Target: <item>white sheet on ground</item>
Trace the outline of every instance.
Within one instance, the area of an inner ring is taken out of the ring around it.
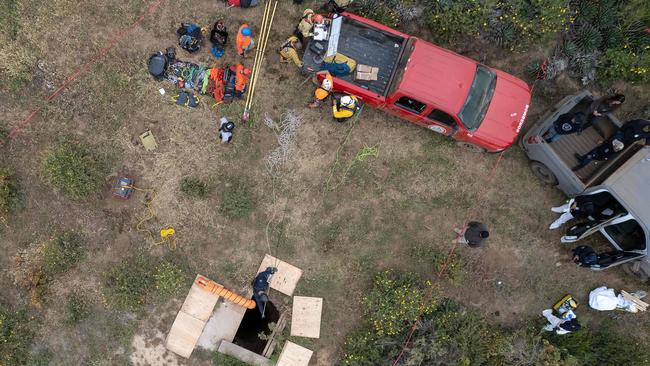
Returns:
[[[627,311],[632,311],[633,304],[624,299],[622,295],[617,295],[613,289],[602,286],[591,291],[589,297],[589,304],[591,308],[602,311],[606,311],[613,310],[617,308],[620,308]]]

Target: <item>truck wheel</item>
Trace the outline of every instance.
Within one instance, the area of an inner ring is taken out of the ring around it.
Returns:
[[[557,185],[558,181],[556,177],[552,171],[548,167],[542,163],[537,161],[532,161],[530,164],[530,168],[535,176],[544,183],[550,185]]]
[[[456,141],[456,145],[469,151],[476,153],[481,153],[485,152],[485,149],[481,147],[471,143],[463,141],[458,141],[457,143]]]
[[[625,263],[621,265],[621,266],[626,273],[634,277],[638,278],[641,282],[646,283],[650,280],[650,277],[643,272],[643,271],[639,269],[635,270],[635,266],[634,262],[629,262],[631,263]]]

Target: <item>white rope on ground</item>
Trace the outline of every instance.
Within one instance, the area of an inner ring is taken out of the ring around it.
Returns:
[[[270,117],[266,116],[264,119],[264,124],[268,127],[276,132],[278,144],[279,146],[268,154],[265,160],[266,166],[272,176],[275,169],[285,163],[290,156],[291,144],[295,137],[299,128],[303,122],[302,115],[294,110],[287,110],[279,124],[275,123]]]

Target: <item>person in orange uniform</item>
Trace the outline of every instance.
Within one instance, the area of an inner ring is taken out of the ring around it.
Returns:
[[[245,67],[241,64],[237,64],[235,69],[236,73],[235,94],[236,97],[241,98],[246,90],[246,86],[248,82],[249,78],[251,74],[251,70]]]
[[[247,24],[242,24],[239,29],[237,35],[236,40],[236,44],[237,52],[241,57],[246,57],[248,52],[254,47],[254,42],[251,36],[252,32],[250,28]]]
[[[329,72],[325,71],[324,73],[325,77],[322,81],[320,85],[315,89],[314,94],[314,101],[308,105],[311,108],[315,108],[320,107],[325,99],[330,96],[332,90],[333,84],[333,80],[332,76]]]

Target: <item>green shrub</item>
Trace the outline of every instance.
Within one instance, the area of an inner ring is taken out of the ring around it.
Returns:
[[[375,277],[372,290],[363,299],[364,314],[375,333],[379,336],[390,336],[400,334],[409,323],[414,321],[421,312],[427,313],[433,309],[434,304],[431,300],[425,305],[426,288],[416,280],[413,274],[400,274],[390,271],[380,273]]]
[[[187,277],[182,268],[175,264],[167,261],[163,261],[157,265],[154,271],[153,276],[157,293],[164,298],[177,294],[183,287],[186,281]]]
[[[610,49],[603,54],[599,62],[598,71],[598,79],[605,84],[610,84],[618,80],[621,80],[632,83],[646,83],[650,82],[650,52],[638,54],[626,49]]]
[[[105,163],[101,157],[88,147],[80,143],[70,140],[66,140],[56,146],[52,152],[46,157],[44,165],[45,174],[50,184],[58,190],[70,197],[75,199],[84,198],[100,190],[104,182],[105,177],[107,173],[107,168]]]
[[[574,332],[564,335],[558,335],[554,333],[545,333],[544,338],[564,352],[564,357],[572,357],[578,360],[580,365],[637,365],[648,364],[650,357],[650,352],[640,344],[638,340],[629,334],[623,334],[616,332],[611,329],[611,324],[606,321],[599,330],[593,330],[584,326],[579,332]]]
[[[488,17],[491,12],[492,8],[495,4],[494,0],[478,0],[474,1],[431,1],[425,13],[425,23],[432,33],[435,41],[450,45],[455,45],[469,37],[476,37],[488,24]]]
[[[68,296],[67,300],[66,309],[66,316],[65,321],[69,324],[76,324],[87,318],[91,313],[92,307],[90,302],[88,298],[81,294],[77,293],[73,293]]]
[[[398,13],[395,9],[395,0],[358,0],[353,3],[354,12],[364,17],[375,21],[386,26],[395,28],[399,26],[401,20]]]
[[[29,351],[33,337],[33,333],[30,328],[28,316],[24,310],[14,311],[9,310],[0,306],[0,365],[12,366],[25,365],[29,362]]]
[[[485,35],[487,39],[501,47],[520,50],[526,49],[530,46],[549,41],[554,35],[564,31],[570,22],[572,13],[565,0],[512,0],[510,1],[499,1],[492,7]]]
[[[55,236],[54,239],[45,245],[43,257],[43,268],[48,275],[52,275],[65,272],[85,257],[86,250],[84,238],[80,235],[73,231],[65,231]]]
[[[18,204],[19,196],[19,189],[16,178],[9,170],[4,168],[0,168],[0,216],[4,215],[16,209]]]
[[[220,208],[220,212],[226,217],[233,220],[238,219],[248,216],[255,206],[255,203],[253,195],[248,185],[240,179],[236,178],[232,178],[227,181],[223,190],[221,191],[222,197]]]
[[[153,276],[155,266],[151,258],[141,255],[137,255],[121,262],[114,268],[108,271],[105,275],[103,290],[105,300],[109,305],[119,309],[132,310],[139,310],[146,302],[148,295],[155,285],[155,279]]]
[[[181,180],[180,185],[180,189],[182,193],[189,197],[200,199],[206,198],[209,193],[209,189],[208,184],[204,182],[200,179],[196,177],[186,177]]]
[[[231,356],[223,354],[217,351],[213,351],[213,365],[216,366],[248,366],[248,364],[237,359]]]

